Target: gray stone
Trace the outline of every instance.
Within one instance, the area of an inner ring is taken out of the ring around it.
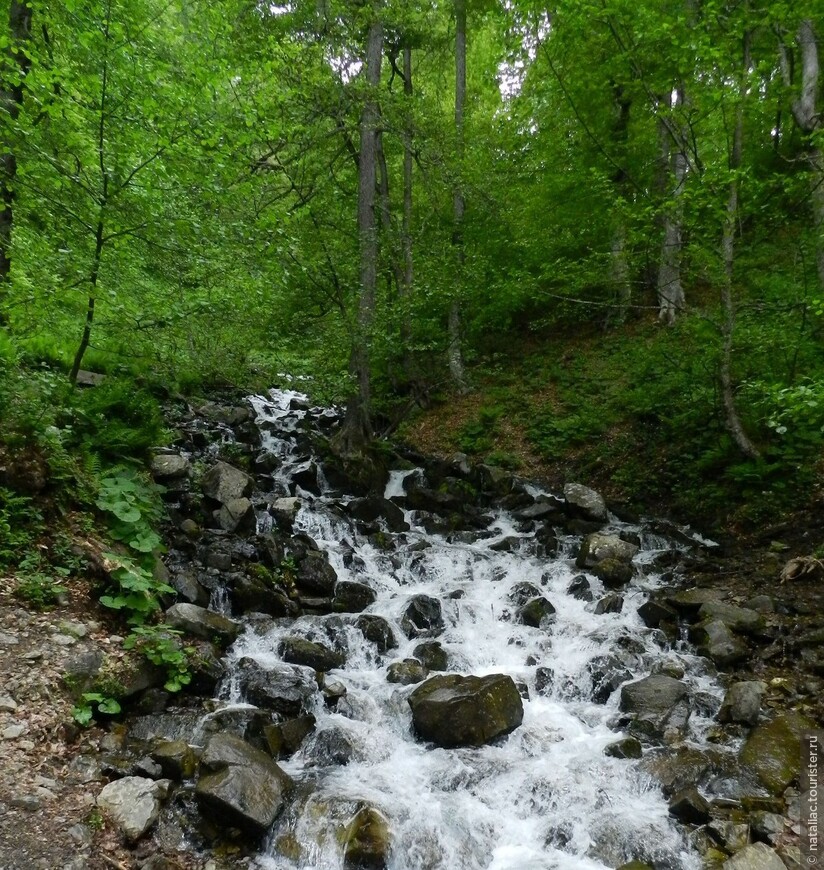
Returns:
[[[571,483],[564,486],[563,492],[568,510],[574,515],[593,521],[607,521],[607,509],[603,497],[597,492],[581,484]]]
[[[345,662],[345,656],[321,644],[298,637],[287,637],[279,644],[279,653],[285,662],[296,665],[306,666],[322,672],[342,667]]]
[[[636,759],[642,757],[642,746],[639,740],[633,737],[626,737],[607,745],[604,749],[605,756],[623,759]]]
[[[167,455],[157,455],[152,458],[151,465],[151,472],[154,477],[158,479],[169,479],[180,478],[188,476],[191,467],[188,458],[175,454],[169,454]]]
[[[781,834],[783,834],[785,826],[785,820],[783,816],[778,814],[762,811],[756,811],[750,814],[749,818],[753,839],[763,841],[774,845]]]
[[[633,733],[654,738],[663,738],[670,729],[683,729],[689,716],[688,691],[686,686],[678,680],[662,675],[653,675],[623,686],[621,690],[620,711],[633,715],[630,729]]]
[[[446,671],[448,667],[448,655],[441,645],[438,641],[426,641],[415,646],[413,653],[414,658],[418,659],[429,671]]]
[[[784,790],[797,776],[801,747],[801,736],[806,731],[815,731],[815,726],[812,721],[797,713],[789,712],[778,716],[770,722],[759,725],[753,729],[741,750],[739,757],[743,769],[754,776],[773,795],[781,795]]]
[[[762,843],[756,843],[746,847],[724,862],[722,870],[786,870],[785,865],[774,851]]]
[[[671,800],[669,806],[669,814],[683,823],[695,825],[705,824],[710,819],[710,804],[697,790],[694,786],[679,791]]]
[[[764,628],[764,618],[760,613],[723,602],[711,602],[702,605],[698,613],[699,619],[706,621],[719,621],[728,627],[731,631],[748,634],[756,633]]]
[[[5,740],[15,740],[22,736],[26,731],[26,726],[23,724],[13,724],[4,728],[0,733],[0,739]]]
[[[167,610],[165,616],[165,621],[174,628],[178,628],[194,636],[209,640],[216,639],[224,643],[232,643],[239,634],[241,626],[233,620],[194,604],[184,602],[176,604]]]
[[[355,746],[349,734],[341,727],[334,726],[324,729],[316,734],[307,752],[313,763],[322,767],[337,765],[346,765],[352,760],[355,754]]]
[[[745,681],[733,684],[727,691],[717,717],[719,721],[724,722],[742,723],[752,726],[756,724],[759,716],[762,700],[766,690],[766,684],[759,681]]]
[[[221,528],[227,531],[242,534],[254,532],[256,528],[256,516],[254,508],[251,502],[247,497],[231,499],[220,508],[219,515],[219,523]]]
[[[244,498],[249,496],[252,492],[254,487],[254,479],[244,472],[220,460],[207,472],[203,479],[202,488],[205,495],[225,505],[234,499]]]
[[[277,498],[273,503],[270,510],[277,521],[288,528],[292,526],[301,506],[301,500],[296,497]]]
[[[368,805],[360,809],[346,827],[343,838],[345,844],[343,870],[381,870],[388,866],[391,843],[388,821],[380,812]]]
[[[134,842],[142,837],[157,820],[162,802],[168,792],[168,782],[151,780],[143,777],[128,776],[108,784],[101,791],[98,797],[98,807],[109,815],[128,842]]]
[[[748,655],[748,649],[746,643],[736,636],[727,625],[717,619],[693,627],[690,631],[690,638],[696,646],[700,654],[710,659],[719,667],[723,668],[745,660]]]
[[[259,707],[271,710],[285,716],[299,716],[309,712],[318,691],[318,686],[311,669],[285,664],[279,665],[266,669],[250,658],[242,658],[238,664],[238,674],[242,693],[249,702]]]
[[[19,637],[15,635],[8,632],[0,631],[0,646],[14,646],[19,645],[20,641]]]
[[[651,600],[646,602],[638,608],[638,615],[647,627],[652,628],[659,628],[662,623],[673,623],[677,622],[678,615],[674,609],[660,602]]]
[[[519,622],[532,627],[539,628],[553,620],[556,615],[556,609],[546,598],[541,596],[534,598],[519,609],[517,614]]]
[[[613,592],[606,595],[597,602],[594,608],[594,613],[598,615],[616,613],[621,613],[625,599],[620,594]]]
[[[408,699],[412,712],[413,725],[417,734],[423,739],[445,748],[460,746],[480,746],[517,728],[523,720],[523,702],[514,681],[508,675],[494,674],[483,677],[450,675],[438,675],[431,678],[414,690]]]
[[[414,658],[390,664],[387,670],[387,682],[408,685],[419,683],[426,679],[428,673],[426,667]]]
[[[387,620],[380,616],[371,614],[364,614],[357,618],[355,625],[365,638],[375,644],[379,653],[384,653],[388,650],[396,647],[397,643],[392,629]]]
[[[568,594],[577,599],[589,602],[593,600],[593,596],[590,583],[586,576],[582,574],[574,577],[566,591]]]
[[[441,633],[444,629],[444,623],[442,613],[441,604],[439,600],[428,595],[420,594],[412,597],[405,608],[401,622],[402,627],[407,637],[430,636]]]
[[[666,596],[666,603],[682,614],[689,617],[695,616],[703,605],[708,602],[715,602],[720,601],[725,597],[725,593],[719,590],[710,588],[692,588],[690,589],[677,591]]]
[[[17,710],[18,706],[16,701],[8,695],[0,696],[0,712],[13,712]]]
[[[352,581],[338,581],[335,586],[333,602],[333,608],[335,612],[358,613],[364,610],[376,600],[376,593],[371,587],[363,583]]]
[[[608,535],[600,533],[594,533],[584,537],[576,562],[577,567],[591,569],[607,587],[615,587],[625,584],[633,577],[632,560],[639,548],[634,544],[624,541],[616,535]]]
[[[240,738],[230,734],[220,733],[211,738],[201,758],[201,773],[196,786],[195,794],[200,805],[225,823],[227,819],[257,836],[262,836],[284,809],[294,784],[290,777],[265,753],[247,744]]]

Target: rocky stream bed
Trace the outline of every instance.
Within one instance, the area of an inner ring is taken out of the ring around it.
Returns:
[[[194,646],[193,681],[181,695],[165,692],[160,669],[125,664],[113,640],[77,601],[64,613],[29,615],[1,588],[4,687],[0,695],[0,868],[195,868],[457,870],[664,870],[800,868],[798,768],[801,734],[822,724],[824,649],[814,574],[778,587],[779,563],[762,590],[742,581],[718,546],[670,523],[616,517],[599,494],[577,483],[556,494],[494,467],[397,451],[366,473],[333,460],[327,445],[341,418],[290,390],[169,410],[180,443],[155,455],[153,473],[166,490],[168,551],[158,569],[177,593],[166,602],[165,620]],[[128,698],[126,715],[106,728],[80,732],[67,724],[68,694],[106,687],[107,682]]]

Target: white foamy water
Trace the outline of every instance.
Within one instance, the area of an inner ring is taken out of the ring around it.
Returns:
[[[498,512],[489,523],[490,536],[472,543],[452,543],[415,525],[407,533],[391,534],[393,549],[377,549],[339,509],[348,497],[317,496],[304,493],[295,526],[326,551],[339,579],[369,584],[378,597],[365,611],[388,619],[399,646],[383,656],[354,626],[357,613],[283,621],[262,636],[248,629],[230,650],[230,663],[249,656],[268,669],[279,664],[278,645],[284,637],[297,635],[329,645],[332,628],[347,651],[346,665],[328,675],[346,686],[347,695],[336,711],[325,708],[318,695],[316,730],[292,758],[278,763],[298,782],[298,797],[276,824],[257,866],[266,870],[341,870],[344,850],[339,833],[363,802],[377,808],[388,818],[393,845],[388,867],[392,870],[605,870],[637,858],[661,870],[698,870],[700,863],[668,816],[666,799],[634,761],[606,758],[603,748],[625,735],[614,729],[620,692],[614,692],[605,705],[593,702],[591,668],[599,657],[617,654],[635,678],[648,675],[655,662],[669,656],[637,616],[637,608],[660,580],[651,572],[626,587],[622,613],[595,615],[592,605],[566,594],[572,578],[580,573],[568,555],[540,557],[530,536],[523,536],[510,514]],[[410,656],[422,638],[406,639],[400,621],[407,602],[420,593],[440,599],[446,628],[437,639],[449,655],[449,672],[469,675],[508,674],[527,692],[522,726],[489,746],[443,750],[415,739],[407,699],[415,687],[386,682],[386,665]],[[260,418],[270,422],[267,446],[284,459],[280,483],[288,482],[293,434],[309,412],[289,409],[294,400],[305,404],[305,395],[286,391],[251,400]],[[558,611],[550,625],[539,629],[516,623],[510,592],[524,581],[538,586]],[[332,728],[344,732],[353,757],[345,766],[318,762],[318,735]],[[692,690],[718,694],[718,689],[699,667],[701,661],[687,652],[679,656]],[[418,470],[392,473],[384,495],[404,509],[405,485]],[[280,854],[279,845],[287,835],[300,844],[300,857],[295,861]],[[512,535],[524,537],[514,552],[497,552],[490,547]],[[243,703],[236,681],[229,678],[222,691],[227,703]],[[541,695],[536,687],[540,667],[553,671],[552,686]],[[596,600],[605,592],[598,579],[589,577]],[[697,719],[695,737],[700,737],[702,722]],[[648,551],[638,561],[649,563]]]

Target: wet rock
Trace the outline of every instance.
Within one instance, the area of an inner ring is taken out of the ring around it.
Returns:
[[[662,738],[669,728],[679,728],[685,726],[689,715],[688,694],[687,688],[681,681],[662,675],[653,675],[623,686],[621,692],[620,711],[633,715],[630,730],[638,734],[655,738]]]
[[[291,664],[307,666],[317,671],[323,672],[342,667],[345,662],[345,656],[321,644],[298,637],[287,637],[279,644],[278,651],[284,661]]]
[[[417,659],[430,671],[446,671],[448,667],[448,655],[441,645],[438,641],[427,641],[417,645],[413,651],[413,656]]]
[[[277,498],[272,504],[270,508],[272,514],[279,526],[290,532],[301,505],[301,499],[294,497]]]
[[[697,825],[705,824],[710,819],[710,806],[708,802],[695,787],[689,787],[678,792],[671,800],[669,804],[669,814],[683,823]]]
[[[678,618],[677,612],[672,608],[660,602],[649,600],[639,607],[637,612],[644,624],[649,628],[658,628],[664,623],[676,623]]]
[[[401,621],[402,628],[407,637],[432,636],[441,633],[445,628],[442,612],[441,604],[439,600],[428,595],[420,594],[412,597],[405,607]]]
[[[102,651],[96,647],[77,652],[65,662],[63,680],[73,697],[78,697],[89,690],[104,664],[105,657]],[[4,710],[4,705],[0,701],[0,711]],[[17,705],[15,704],[10,709],[15,710]]]
[[[283,810],[293,787],[293,781],[268,755],[244,742],[241,738],[228,734],[218,734],[211,738],[201,758],[201,773],[197,783],[195,793],[199,804],[225,824],[227,818],[233,823],[255,835],[263,835]]]
[[[343,838],[344,842],[344,870],[384,870],[388,865],[391,843],[388,821],[380,812],[371,807],[365,806],[359,810],[346,827]]]
[[[141,777],[128,776],[106,785],[101,791],[97,800],[98,807],[109,816],[128,842],[134,842],[141,838],[152,826],[158,818],[162,801],[166,796],[168,789],[168,782],[158,782]]]
[[[603,497],[597,492],[583,485],[575,483],[565,484],[563,491],[567,509],[570,514],[591,521],[603,522],[607,521],[607,508]]]
[[[225,462],[219,461],[204,475],[202,486],[203,491],[206,496],[225,505],[233,500],[248,497],[254,489],[254,481],[251,476]]]
[[[719,667],[723,668],[744,660],[748,654],[748,649],[745,643],[734,635],[730,629],[722,622],[716,620],[700,624],[690,630],[690,638],[697,648],[699,653],[710,659]]]
[[[221,507],[218,516],[218,521],[221,528],[229,532],[245,534],[254,532],[256,527],[256,517],[254,508],[249,498],[237,498],[230,500]]]
[[[693,747],[683,746],[675,750],[657,751],[653,750],[645,755],[639,764],[639,768],[659,783],[665,795],[671,796],[686,788],[698,785],[713,771],[713,759],[710,753]]]
[[[761,614],[773,613],[776,609],[774,599],[767,595],[761,595],[755,596],[744,603],[743,607]]]
[[[580,568],[591,569],[607,587],[617,587],[629,582],[633,575],[632,560],[638,550],[637,546],[622,540],[616,535],[607,535],[599,533],[593,533],[584,538],[575,563]]]
[[[460,746],[479,746],[489,742],[498,736],[509,733],[521,724],[523,717],[523,702],[514,681],[508,675],[495,674],[483,677],[450,675],[438,675],[429,679],[411,693],[408,699],[412,712],[413,725],[419,737],[445,748]]]
[[[629,862],[621,865],[617,870],[654,870],[649,864],[634,860],[634,861]]]
[[[699,608],[698,617],[704,621],[720,621],[732,631],[747,634],[754,634],[764,629],[764,617],[755,611],[742,608],[723,602],[707,602]]]
[[[489,492],[501,496],[505,495],[512,490],[514,481],[513,475],[500,467],[482,464],[477,469],[480,480],[481,487],[484,492]]]
[[[639,740],[633,737],[628,737],[619,740],[607,745],[604,749],[605,756],[623,759],[637,759],[642,757],[642,746]]]
[[[277,712],[285,716],[297,716],[308,712],[318,691],[318,685],[311,672],[307,669],[285,664],[266,669],[250,658],[242,658],[238,665],[239,679],[242,692],[249,702],[259,707]]]
[[[746,847],[729,859],[723,865],[723,870],[786,870],[785,865],[775,852],[763,843],[756,843]]]
[[[176,781],[191,778],[194,774],[196,766],[196,757],[193,750],[185,741],[177,740],[175,741],[162,741],[151,751],[151,757],[160,767],[163,776]]]
[[[665,599],[667,604],[686,617],[693,617],[697,615],[700,609],[705,603],[722,601],[726,593],[719,590],[710,588],[692,588],[668,594]]]
[[[264,727],[263,732],[269,750],[274,758],[287,758],[294,754],[301,746],[306,737],[314,730],[316,722],[314,715],[309,714]]]
[[[518,611],[518,621],[525,625],[537,628],[541,627],[552,620],[556,614],[556,609],[546,598],[540,596],[533,599],[523,606]]]
[[[514,585],[508,594],[509,601],[518,608],[522,607],[534,598],[541,596],[542,593],[540,587],[528,582],[519,582]]]
[[[390,664],[387,670],[387,682],[408,685],[419,683],[426,679],[428,672],[425,666],[415,659],[411,658]]]
[[[787,712],[766,723],[758,726],[753,730],[742,748],[739,756],[742,768],[756,777],[759,782],[773,795],[779,795],[798,776],[798,761],[800,757],[802,732],[816,729],[812,721],[795,712]]]
[[[209,601],[209,592],[198,582],[197,573],[194,568],[188,567],[182,570],[178,571],[171,574],[170,584],[175,590],[179,598],[186,602],[200,606],[206,606]]]
[[[717,717],[720,722],[731,723],[742,723],[752,726],[756,724],[759,716],[762,700],[766,690],[766,685],[759,681],[746,681],[733,684],[727,691]]]
[[[234,613],[262,613],[277,617],[296,617],[299,612],[299,605],[288,597],[285,591],[272,585],[271,581],[265,580],[259,576],[250,576],[246,574],[238,574],[233,581],[231,596]]]
[[[553,669],[546,667],[537,667],[535,677],[535,690],[540,695],[547,695],[551,694],[554,684],[555,675]]]
[[[624,683],[632,679],[632,674],[619,657],[613,655],[597,656],[589,663],[588,668],[590,674],[592,687],[592,700],[596,703],[605,704],[613,693]]]
[[[191,466],[187,457],[177,454],[168,454],[166,455],[157,455],[152,458],[150,468],[152,475],[159,480],[180,478],[188,476]]]
[[[226,644],[233,642],[240,632],[240,626],[237,622],[200,606],[184,602],[176,604],[167,610],[165,616],[165,622],[174,628],[180,629],[196,637],[211,640],[216,639]]]
[[[410,528],[404,517],[404,511],[393,502],[381,497],[365,497],[367,498],[354,499],[347,504],[345,513],[354,518],[366,522],[374,522],[379,519],[383,519],[386,523],[388,529],[393,532],[405,532]]]
[[[582,574],[574,577],[567,589],[567,594],[577,599],[589,602],[593,600],[593,596],[590,583],[586,576]]]
[[[774,813],[761,811],[757,811],[750,814],[749,819],[753,840],[759,841],[774,845],[778,839],[784,833],[785,821],[784,816]]]
[[[308,754],[313,763],[322,767],[347,765],[355,756],[355,747],[352,739],[343,728],[333,726],[325,729],[316,734]]]
[[[624,600],[623,596],[617,593],[609,593],[597,602],[593,611],[597,615],[612,613],[619,613],[622,611]]]
[[[709,822],[707,829],[709,836],[727,852],[731,854],[739,851],[749,843],[749,826],[745,823],[722,819],[716,819]]]
[[[299,562],[295,578],[296,584],[303,589],[323,595],[332,595],[337,582],[337,576],[326,555],[317,551],[309,550]]]
[[[376,601],[376,593],[371,587],[363,583],[352,581],[338,581],[335,587],[335,592],[333,600],[333,608],[335,612],[360,613]]]
[[[398,646],[392,629],[387,620],[380,616],[369,614],[363,614],[357,618],[355,625],[365,638],[375,644],[379,653],[383,653]]]

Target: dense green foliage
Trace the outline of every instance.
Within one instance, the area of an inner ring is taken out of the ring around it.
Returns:
[[[467,102],[462,125],[455,124],[455,4],[448,2],[297,0],[277,7],[231,0],[75,0],[61,4],[6,2],[0,12],[9,29],[0,35],[0,129],[4,152],[0,181],[12,236],[0,242],[12,265],[0,281],[0,409],[3,440],[10,450],[25,443],[48,465],[48,476],[112,518],[111,533],[135,552],[107,601],[142,619],[137,601],[151,592],[142,559],[156,544],[137,480],[111,470],[164,440],[156,392],[224,382],[270,384],[280,371],[310,375],[319,400],[343,400],[354,391],[348,367],[353,345],[368,347],[372,418],[379,433],[448,393],[449,311],[460,309],[460,346],[475,385],[491,391],[477,420],[467,420],[454,446],[511,467],[518,461],[498,448],[501,420],[518,421],[536,450],[550,464],[569,457],[612,469],[616,485],[640,502],[670,495],[679,510],[721,517],[747,503],[754,521],[776,497],[788,504],[807,491],[820,457],[824,419],[822,328],[824,304],[824,171],[820,67],[810,65],[824,22],[814,2],[559,2],[468,0]],[[375,207],[379,248],[375,297],[364,319],[363,250],[357,219],[363,108],[377,100],[380,116]],[[21,528],[42,534],[30,495],[6,480],[0,515],[1,552],[19,550]],[[376,16],[382,24],[383,64],[378,94],[371,93],[363,71],[367,34]],[[104,386],[78,393],[67,382],[79,367],[108,374]],[[467,206],[459,226],[453,208],[458,191]]]

